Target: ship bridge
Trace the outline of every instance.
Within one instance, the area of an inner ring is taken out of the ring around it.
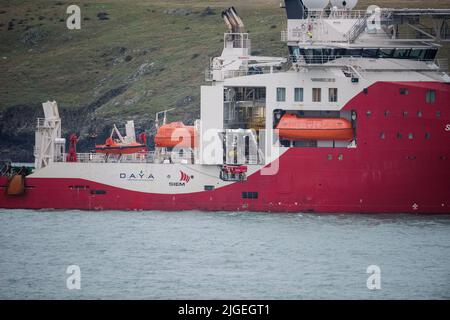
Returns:
[[[449,25],[450,9],[403,9],[381,8],[372,6],[365,10],[353,10],[358,1],[298,0],[285,0],[285,6],[288,20],[286,29],[281,32],[281,38],[289,47],[291,62],[303,62],[307,64],[325,63],[343,57],[381,58],[392,59],[405,59],[430,62],[435,60],[441,42],[450,41],[450,30]],[[447,66],[445,62],[441,60],[441,66]]]

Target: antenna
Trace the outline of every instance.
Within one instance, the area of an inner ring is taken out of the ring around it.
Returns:
[[[164,110],[157,113],[156,112],[155,126],[157,130],[159,127],[159,115],[162,114],[163,114],[163,121],[162,125],[165,125],[166,123],[166,118],[167,112],[174,110],[176,108],[169,108],[171,109]]]

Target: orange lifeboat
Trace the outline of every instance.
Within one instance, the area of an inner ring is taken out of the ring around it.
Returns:
[[[135,142],[127,143],[116,142],[113,138],[109,137],[106,140],[105,144],[101,145],[95,145],[95,153],[112,154],[128,154],[141,153],[145,153],[149,150],[146,145]]]
[[[279,137],[281,138],[293,140],[329,140],[350,141],[354,139],[354,134],[351,122],[343,118],[302,118],[295,115],[286,113],[288,114],[283,115],[276,127],[279,131]]]
[[[172,122],[174,123],[165,124],[158,128],[157,133],[154,140],[156,147],[163,147],[172,148],[176,146],[179,147],[192,148],[196,146],[195,135],[195,130],[194,126],[186,126],[181,122]]]

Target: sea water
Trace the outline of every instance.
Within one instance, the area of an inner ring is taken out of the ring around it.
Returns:
[[[129,212],[113,212],[0,210],[0,298],[7,299],[324,299],[450,299],[450,216],[390,215],[356,215],[240,213],[232,212],[161,212],[157,211]]]

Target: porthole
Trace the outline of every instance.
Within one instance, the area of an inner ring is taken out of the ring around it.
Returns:
[[[400,88],[400,94],[403,95],[408,95],[409,92],[408,89],[404,88]]]

